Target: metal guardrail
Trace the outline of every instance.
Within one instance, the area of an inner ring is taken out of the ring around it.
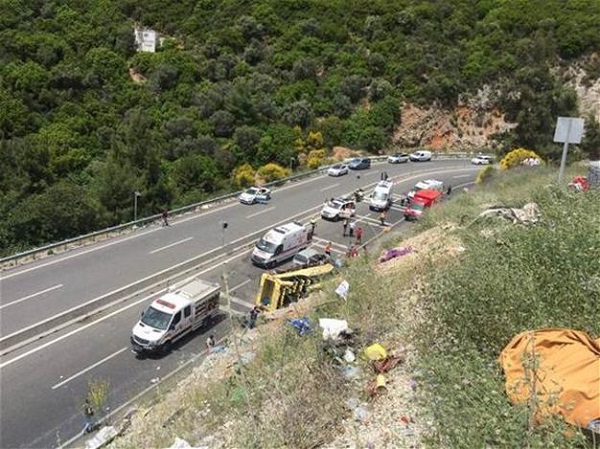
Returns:
[[[120,233],[126,230],[131,230],[148,225],[161,219],[161,214],[157,214],[151,216],[90,233],[83,235],[29,250],[13,255],[2,258],[0,258],[0,269],[15,267],[20,259],[31,258],[35,260],[37,255],[50,255],[62,248],[66,250],[79,243],[90,242],[95,242],[98,237],[107,237],[114,233]],[[237,197],[243,192],[237,191],[169,211],[169,215],[176,215],[189,212],[207,205],[214,204]],[[331,166],[329,165],[313,170],[301,173],[265,184],[265,186],[269,187],[281,185],[291,181],[308,177],[324,172]],[[433,160],[464,159],[468,159],[479,153],[465,152],[458,153],[433,153]],[[386,160],[388,155],[370,156],[371,160],[377,162]]]

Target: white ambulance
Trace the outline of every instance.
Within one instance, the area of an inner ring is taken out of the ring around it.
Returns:
[[[377,184],[369,197],[369,206],[370,210],[380,211],[389,209],[391,207],[393,200],[393,187],[394,185],[392,180],[380,180]]]
[[[309,229],[310,225],[308,227],[299,222],[292,222],[277,227],[267,232],[256,244],[251,255],[251,260],[255,265],[262,266],[269,268],[291,258],[300,251],[308,247],[312,240],[312,234]]]
[[[187,334],[198,329],[215,317],[219,309],[220,286],[199,279],[195,279],[180,287],[175,287],[160,297],[154,300],[142,314],[140,319],[133,329],[131,339],[132,348],[137,354],[157,352],[169,353],[173,343]]]

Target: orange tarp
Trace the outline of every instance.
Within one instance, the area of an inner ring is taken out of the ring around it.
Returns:
[[[499,360],[504,370],[506,381],[506,391],[512,403],[527,404],[532,400],[531,391],[535,391],[536,421],[540,422],[544,416],[560,414],[568,423],[576,426],[585,427],[593,420],[600,418],[600,339],[592,340],[586,333],[568,329],[543,329],[525,332],[514,337],[501,353]]]

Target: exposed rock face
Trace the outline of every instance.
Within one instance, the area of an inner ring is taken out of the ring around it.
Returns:
[[[600,123],[600,77],[591,75],[598,72],[600,65],[600,54],[594,54],[580,63],[569,66],[559,75],[567,80],[567,84],[573,88],[577,95],[579,103],[579,108],[581,116],[586,116],[590,113]]]
[[[506,122],[503,115],[499,110],[492,108],[488,109],[484,106],[471,101],[463,103],[451,111],[435,107],[423,109],[409,103],[403,104],[402,122],[397,129],[393,138],[394,144],[400,147],[424,147],[436,150],[474,150],[489,149],[492,144],[489,136],[514,128],[516,124]]]
[[[517,124],[506,122],[503,112],[496,108],[498,92],[489,86],[485,86],[474,95],[459,98],[458,106],[453,111],[436,107],[422,108],[410,103],[404,103],[402,110],[402,122],[397,128],[393,137],[393,145],[403,148],[423,147],[439,151],[465,151],[492,150],[494,143],[491,136],[514,128]],[[578,98],[581,118],[591,114],[600,122],[600,78],[591,76],[595,67],[600,66],[600,56],[595,54],[580,63],[571,65],[567,68],[553,70],[556,76],[565,79],[567,84],[573,88]]]

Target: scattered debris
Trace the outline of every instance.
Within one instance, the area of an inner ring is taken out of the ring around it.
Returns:
[[[289,321],[289,325],[290,324],[298,330],[298,332],[299,336],[303,336],[310,332],[312,328],[311,324],[308,318],[307,317],[304,317],[295,319]]]
[[[335,289],[335,293],[342,298],[342,299],[347,300],[349,289],[349,285],[348,281],[344,280],[338,285],[339,286]]]
[[[372,361],[379,360],[385,360],[387,357],[387,352],[384,347],[377,343],[370,346],[365,349],[365,354],[368,359]]]
[[[529,203],[521,208],[515,208],[499,207],[491,208],[479,214],[476,220],[481,218],[492,217],[501,217],[510,220],[514,224],[522,224],[526,225],[530,224],[534,224],[538,222],[541,216],[539,209],[536,203]]]
[[[380,263],[386,262],[394,258],[406,255],[412,253],[413,251],[412,247],[399,247],[383,251],[379,259]]]
[[[86,441],[85,445],[85,449],[98,449],[106,445],[112,441],[118,434],[116,428],[112,426],[107,426],[102,428],[98,431],[94,437]]]
[[[499,360],[506,377],[506,392],[512,403],[525,404],[532,402],[532,382],[527,382],[527,378],[535,377],[535,423],[541,423],[547,415],[561,415],[567,423],[580,428],[586,428],[600,418],[600,338],[594,340],[584,332],[568,329],[543,329],[523,332],[515,336],[501,353]]]
[[[171,446],[167,449],[209,449],[209,447],[207,446],[197,446],[193,447],[185,440],[176,437],[175,441],[172,446]]]
[[[587,178],[583,176],[579,175],[572,180],[572,182],[568,184],[568,188],[569,187],[577,191],[585,191],[589,189],[590,185]]]
[[[346,320],[333,319],[327,318],[320,318],[319,321],[319,325],[323,330],[322,337],[323,335],[323,340],[337,340],[340,338],[341,334],[349,331],[348,324]]]

